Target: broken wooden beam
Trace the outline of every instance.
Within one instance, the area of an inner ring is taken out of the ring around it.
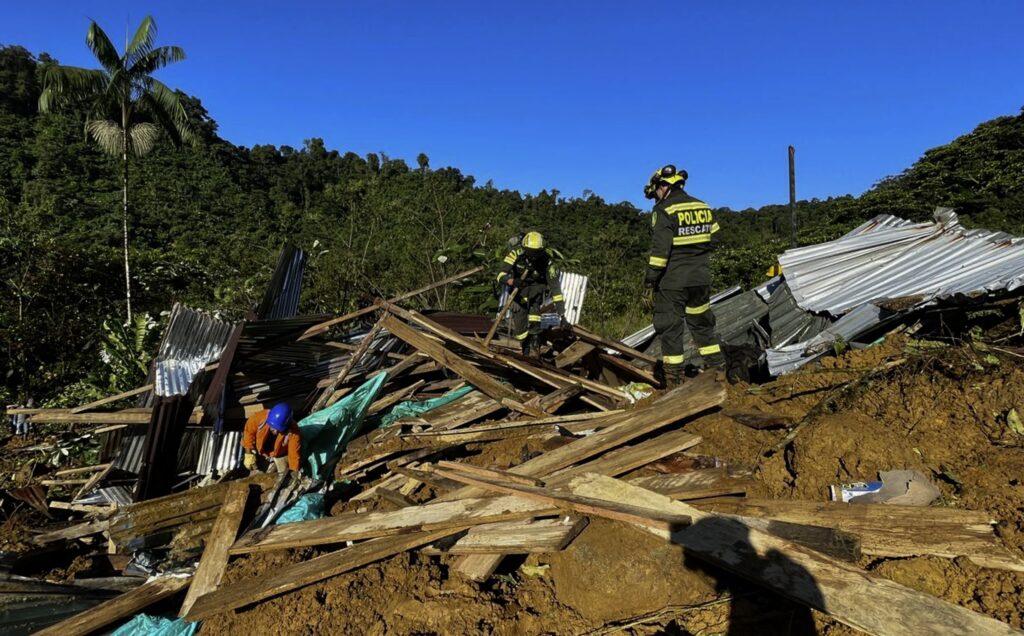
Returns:
[[[420,550],[423,554],[436,555],[447,554],[460,555],[483,554],[521,554],[557,552],[565,549],[588,524],[587,516],[554,519],[528,520],[512,522],[503,522],[483,525],[472,528],[463,536],[449,546],[443,548],[427,547]]]
[[[380,308],[379,304],[374,304],[335,318],[331,319],[308,328],[297,340],[302,341],[325,332],[334,326],[373,312]],[[478,266],[409,292],[390,298],[387,303],[396,303],[437,288],[469,277],[484,270],[483,266]]]
[[[672,533],[636,525],[683,548],[683,552],[829,615],[842,623],[876,636],[907,636],[936,633],[964,636],[979,634],[1020,634],[1017,630],[1002,622],[868,573],[856,567],[830,558],[816,551],[747,526],[735,520],[724,518],[613,478],[592,474],[576,477],[568,488],[575,493],[612,502],[628,501],[632,504],[667,513],[690,514],[694,520],[693,525]]]
[[[35,636],[84,636],[137,613],[155,603],[179,592],[189,584],[192,576],[164,576],[152,580],[132,590],[47,628],[37,632]]]
[[[660,512],[638,507],[624,502],[613,502],[561,492],[550,489],[525,486],[508,482],[501,483],[487,479],[479,478],[451,470],[434,469],[441,475],[460,482],[480,488],[552,505],[561,508],[601,517],[638,524],[669,531],[683,527],[690,523],[690,517],[682,514],[664,514]]]
[[[863,553],[870,556],[902,558],[916,556],[936,556],[946,558],[965,557],[982,567],[1024,572],[1024,561],[1005,548],[996,537],[990,516],[986,513],[945,507],[922,507],[881,504],[853,504],[832,502],[781,501],[749,499],[739,499],[732,501],[719,500],[696,504],[703,510],[785,522],[833,527],[861,537]]]
[[[432,503],[385,512],[351,513],[310,521],[268,527],[245,534],[230,548],[231,555],[339,543],[344,541],[383,537],[424,530],[438,530],[450,528],[464,528],[488,523],[557,514],[555,506],[541,505],[515,497],[474,498]]]
[[[232,482],[221,506],[219,513],[207,538],[200,561],[179,613],[179,617],[184,617],[198,598],[216,590],[220,584],[227,566],[229,557],[228,550],[235,541],[250,494],[250,486],[242,482]]]
[[[199,598],[184,618],[191,621],[200,620],[221,612],[228,611],[297,589],[435,541],[459,531],[459,529],[444,529],[375,539],[289,566],[282,567],[271,573],[231,584]]]

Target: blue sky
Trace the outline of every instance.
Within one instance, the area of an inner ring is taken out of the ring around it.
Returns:
[[[995,116],[1017,114],[1024,103],[1023,3],[1018,1],[704,2],[421,2],[309,2],[213,1],[145,2],[68,0],[50,3],[9,2],[0,7],[0,42],[48,52],[66,64],[93,65],[83,41],[89,18],[97,20],[116,42],[148,12],[156,16],[160,43],[184,46],[190,59],[158,75],[167,83],[198,96],[220,125],[220,135],[237,144],[273,143],[300,146],[305,138],[320,136],[329,147],[363,153],[381,151],[414,164],[419,151],[429,154],[432,166],[452,165],[498,187],[533,192],[553,188],[570,197],[589,189],[610,201],[628,200],[643,208],[642,185],[654,169],[670,161],[690,171],[689,191],[713,204],[739,209],[787,200],[786,146],[797,146],[799,198],[861,193],[881,178],[907,168],[926,149],[946,142]]]

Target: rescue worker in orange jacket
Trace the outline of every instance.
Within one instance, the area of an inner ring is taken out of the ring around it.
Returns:
[[[246,422],[241,444],[245,454],[243,460],[245,468],[251,471],[258,468],[269,472],[272,465],[278,473],[287,470],[298,471],[300,466],[301,438],[289,404],[279,403],[269,410],[265,409],[250,416]]]
[[[667,165],[654,173],[644,189],[645,196],[656,201],[652,214],[651,249],[644,286],[654,291],[654,328],[661,337],[666,384],[670,388],[682,383],[684,375],[684,326],[688,328],[706,368],[721,366],[725,363],[715,331],[716,321],[710,307],[711,276],[709,259],[714,243],[714,234],[720,230],[709,204],[688,194],[684,188],[688,176],[685,170],[678,170],[672,165]]]

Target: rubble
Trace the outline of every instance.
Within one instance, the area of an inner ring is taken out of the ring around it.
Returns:
[[[107,561],[105,573],[134,581],[133,587],[53,588],[54,603],[76,611],[41,612],[0,619],[5,632],[89,634],[151,611],[218,633],[298,598],[331,613],[330,595],[341,595],[351,615],[278,625],[276,630],[398,632],[582,633],[662,621],[704,621],[735,594],[711,582],[743,580],[763,594],[783,596],[787,622],[800,611],[809,622],[835,621],[871,634],[1018,633],[1020,612],[1007,617],[968,603],[954,604],[876,573],[884,559],[944,558],[1013,576],[1024,573],[1023,544],[1005,542],[1005,524],[1023,522],[949,504],[947,483],[933,488],[942,505],[840,504],[799,490],[805,444],[815,443],[829,416],[870,386],[927,359],[904,344],[908,333],[929,334],[924,313],[947,294],[936,292],[857,331],[849,342],[884,327],[888,345],[858,350],[860,366],[825,365],[804,388],[797,368],[822,357],[806,343],[833,343],[844,322],[882,309],[880,297],[827,317],[800,309],[808,290],[782,278],[757,291],[734,290],[713,299],[724,333],[761,344],[761,369],[788,346],[800,346],[800,363],[767,385],[727,384],[723,373],[705,372],[670,391],[660,390],[656,353],[642,332],[619,343],[578,326],[550,329],[540,359],[525,358],[491,319],[410,309],[405,303],[422,293],[473,276],[479,267],[343,316],[297,316],[305,255],[286,246],[262,303],[238,323],[176,305],[146,386],[75,408],[22,410],[35,423],[73,427],[101,441],[96,463],[37,476],[3,496],[35,512],[30,548],[21,550],[20,561],[58,552]],[[282,400],[307,416],[298,423],[306,456],[301,474],[248,474],[241,468],[240,429],[247,416]],[[652,590],[653,608],[628,595],[601,609],[567,577],[602,576],[583,561],[656,566],[690,586],[685,591]],[[927,481],[927,467],[893,454],[888,464],[855,466],[822,482],[853,481],[892,467]],[[885,230],[926,232],[889,220],[850,233],[879,245]],[[1007,406],[994,436],[1016,443],[1016,410]],[[323,516],[313,508],[284,524],[281,515],[305,496],[323,503]],[[660,555],[656,565],[624,550],[628,544]],[[381,577],[394,569],[406,573],[396,592]],[[11,591],[45,584],[7,576]],[[397,605],[395,618],[384,619],[379,602]],[[539,607],[550,607],[558,624],[545,624]],[[132,399],[135,407],[99,411]],[[570,301],[577,320],[583,300]],[[386,625],[369,628],[367,615]],[[582,295],[587,281],[572,279]]]

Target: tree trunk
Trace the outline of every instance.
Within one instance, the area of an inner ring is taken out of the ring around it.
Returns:
[[[127,313],[127,325],[131,325],[132,319],[131,290],[130,279],[129,254],[128,215],[128,142],[127,117],[123,117],[122,127],[123,141],[123,153],[122,151],[123,169],[122,173],[123,181],[123,242]]]

